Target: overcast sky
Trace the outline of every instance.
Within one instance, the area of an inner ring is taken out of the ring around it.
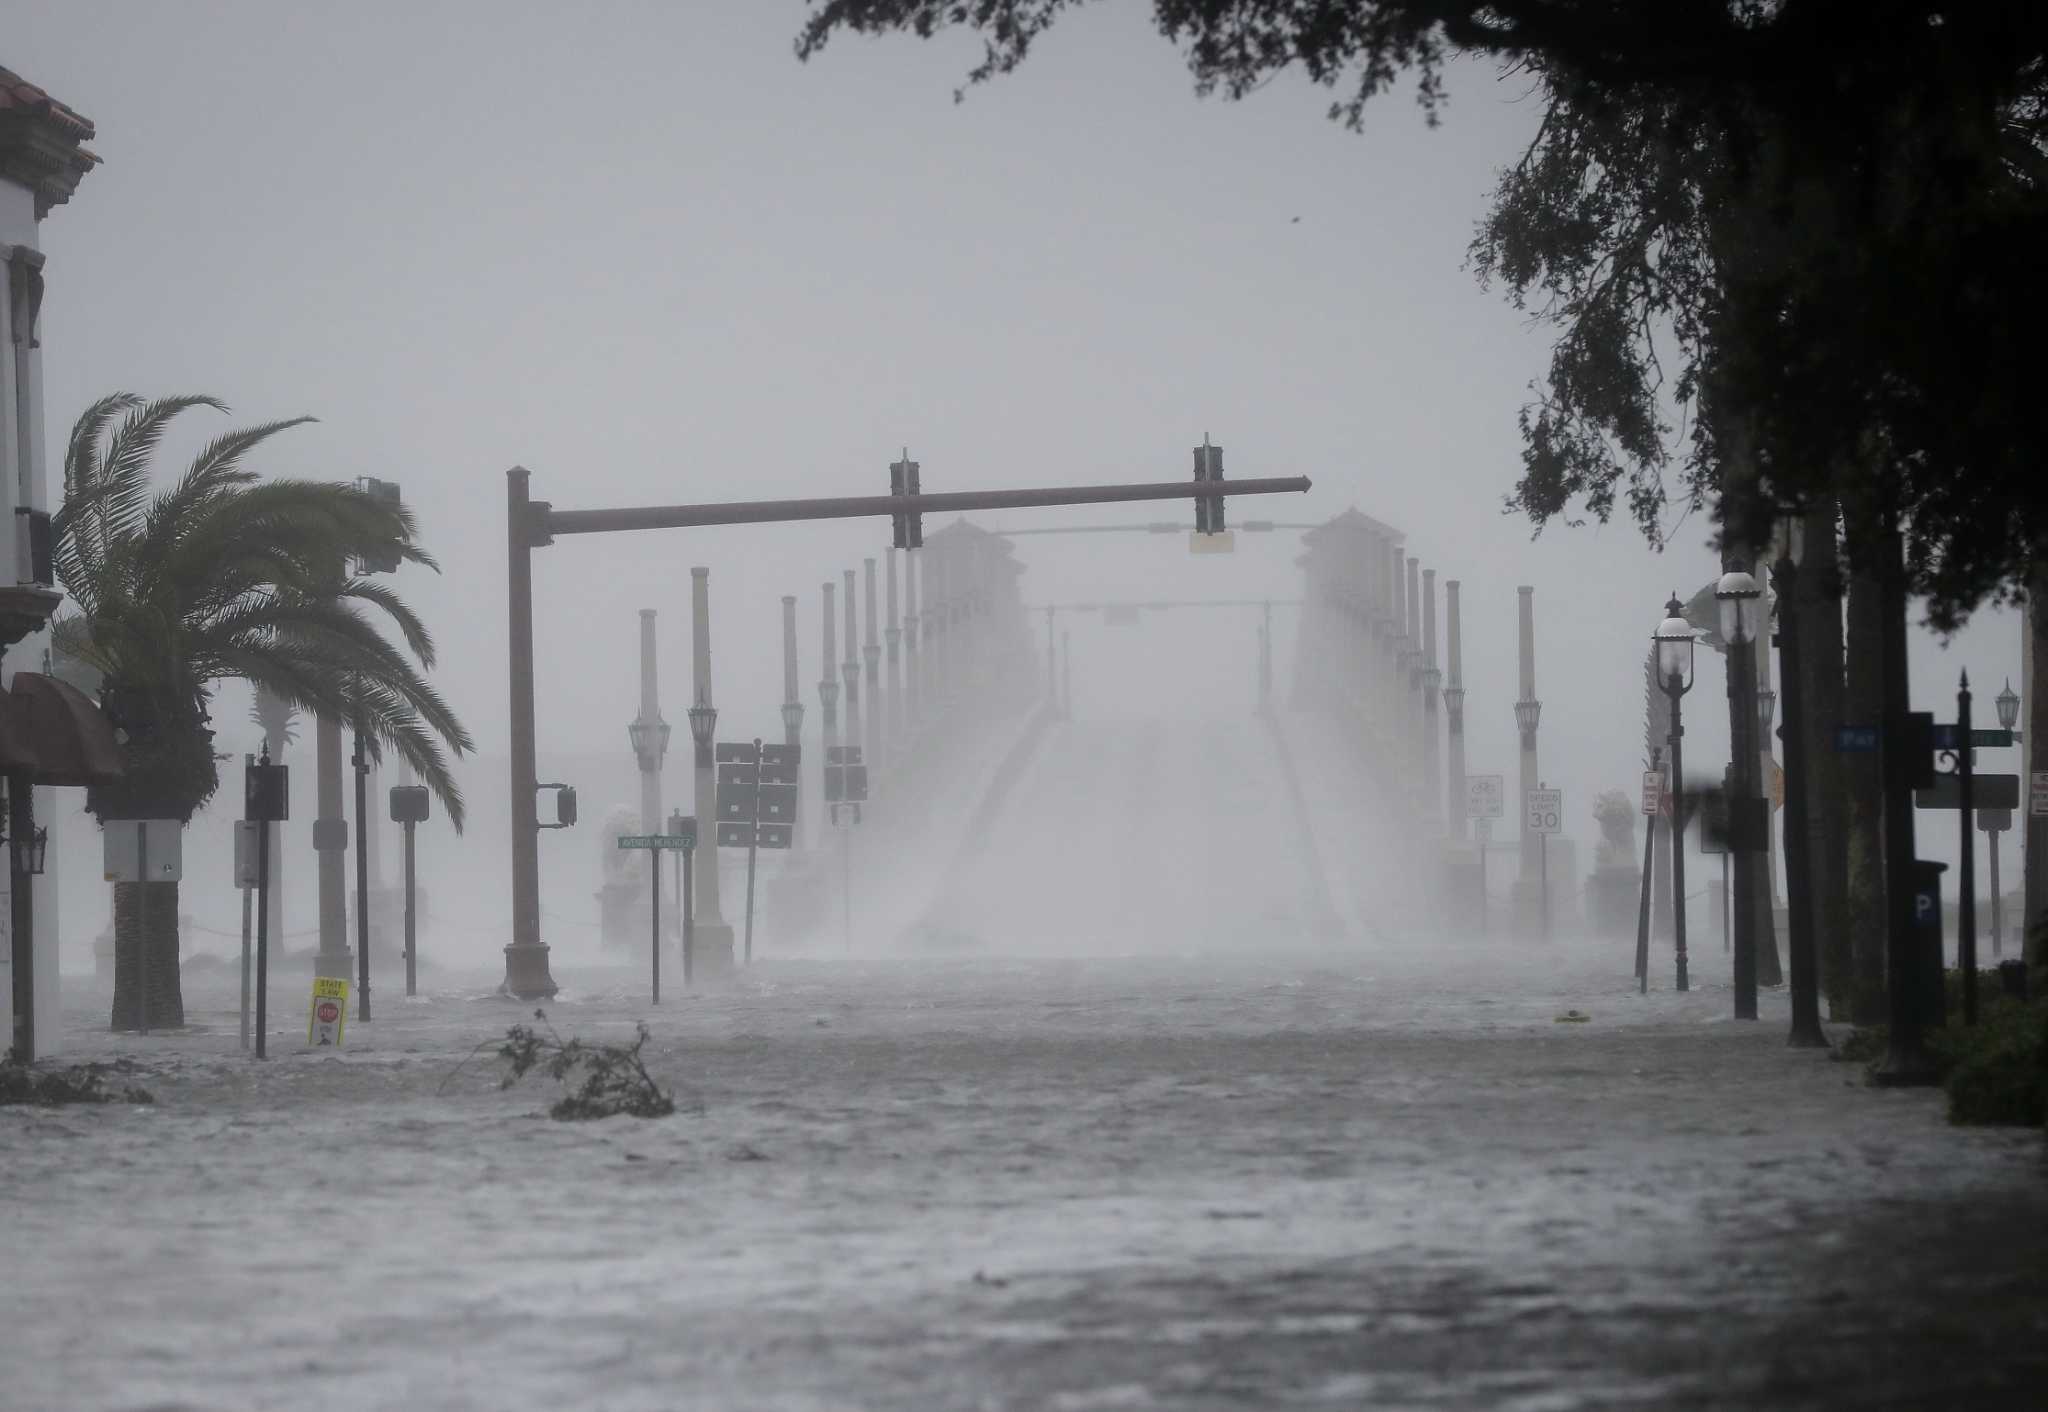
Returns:
[[[1544,773],[1568,788],[1573,830],[1591,846],[1590,793],[1633,784],[1641,751],[1641,654],[1668,590],[1688,593],[1717,571],[1699,520],[1660,558],[1626,525],[1531,534],[1500,507],[1520,465],[1515,417],[1548,343],[1463,266],[1496,169],[1527,141],[1538,113],[1515,84],[1466,68],[1436,131],[1402,98],[1373,105],[1363,137],[1325,121],[1326,94],[1288,78],[1237,104],[1195,99],[1182,62],[1133,3],[1082,8],[1043,39],[1024,70],[953,103],[973,42],[840,41],[808,66],[791,55],[801,4],[28,4],[0,2],[0,60],[93,119],[103,163],[45,223],[47,407],[53,455],[80,408],[108,390],[215,393],[244,421],[308,412],[322,419],[273,443],[257,464],[272,473],[399,480],[446,572],[399,579],[442,640],[441,685],[488,754],[505,744],[504,469],[530,466],[535,497],[572,507],[885,491],[888,462],[907,444],[929,490],[1184,477],[1204,432],[1225,447],[1230,476],[1308,474],[1312,494],[1230,513],[1320,520],[1350,505],[1403,528],[1426,564],[1463,581],[1471,768],[1513,771],[1514,586],[1535,585]],[[635,702],[636,608],[662,608],[663,704],[679,724],[687,683],[687,567],[711,566],[717,697],[739,735],[777,728],[780,594],[800,594],[804,688],[816,722],[818,583],[888,543],[879,520],[566,540],[537,559],[543,748],[620,749]],[[1248,706],[1255,658],[1250,618],[1214,613],[1145,629],[1076,628],[1076,707],[1118,713]],[[1026,598],[1292,596],[1293,541],[1241,537],[1235,556],[1190,558],[1181,539],[1021,539]],[[2017,665],[2018,629],[2002,616],[1946,652],[1916,646],[1919,705],[1967,664],[1991,692]],[[1719,766],[1727,734],[1718,667],[1705,656],[1689,746]],[[1147,508],[988,515],[990,525],[1158,518]],[[244,748],[241,696],[220,709],[225,744]],[[218,428],[196,413],[179,453]]]

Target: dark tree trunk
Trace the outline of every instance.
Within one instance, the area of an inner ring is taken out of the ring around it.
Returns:
[[[179,884],[175,882],[114,883],[115,992],[110,1024],[115,1031],[133,1031],[142,1020],[149,1029],[177,1028],[185,1024],[180,983]],[[147,956],[146,986],[142,961]]]
[[[2048,743],[2048,682],[2048,583],[2048,571],[2037,572],[2030,583],[2026,611],[2026,649],[2022,672],[2024,716],[2020,727],[2025,739],[2025,768],[2033,773],[2045,769],[2039,748]],[[2035,986],[2048,991],[2048,817],[2032,813],[2031,795],[2023,796],[2022,804],[2028,811],[2022,820],[2025,843],[2024,872],[2024,953]]]
[[[1883,837],[1882,755],[1870,753],[1838,756],[1847,823],[1845,889],[1851,963],[1850,1008],[1852,1022],[1862,1025],[1882,1023],[1887,1015],[1885,990],[1887,921]],[[1882,657],[1884,632],[1883,593],[1880,580],[1882,531],[1870,529],[1851,517],[1847,546],[1850,565],[1846,636],[1844,722],[1877,727],[1883,719]]]
[[[1852,1009],[1853,972],[1847,890],[1848,812],[1841,757],[1835,749],[1835,726],[1850,722],[1845,712],[1844,647],[1836,507],[1829,500],[1806,516],[1803,560],[1797,576],[1801,674],[1806,718],[1803,739],[1807,783],[1807,856],[1812,917],[1822,987],[1831,1019],[1848,1020]]]

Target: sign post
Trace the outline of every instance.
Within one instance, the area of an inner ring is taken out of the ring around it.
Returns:
[[[744,962],[751,965],[757,859],[759,848],[786,849],[793,847],[800,753],[795,745],[765,745],[758,737],[748,744],[722,744],[715,746],[718,766],[716,846],[746,847],[748,854]]]
[[[308,1045],[340,1047],[343,1039],[349,983],[346,977],[316,977],[313,981],[309,1008]]]
[[[1466,778],[1466,817],[1474,822],[1478,844],[1480,897],[1480,934],[1486,935],[1490,906],[1486,886],[1486,856],[1493,821],[1504,816],[1504,777],[1498,774],[1476,775],[1468,774]]]
[[[1661,764],[1662,747],[1652,747],[1652,769],[1642,773],[1641,811],[1646,815],[1644,859],[1639,898],[1638,932],[1636,948],[1635,969],[1640,994],[1647,994],[1648,955],[1655,841],[1655,824],[1664,802],[1664,775]]]
[[[1539,788],[1527,792],[1527,829],[1539,836],[1539,871],[1541,879],[1542,932],[1545,942],[1551,939],[1551,912],[1549,880],[1547,862],[1547,840],[1550,835],[1561,832],[1562,790],[1551,790],[1544,782],[1539,781]]]
[[[270,764],[267,742],[257,760],[245,767],[245,818],[255,823],[257,860],[255,909],[257,917],[255,1025],[255,1056],[259,1059],[266,1057],[267,1001],[267,962],[270,823],[288,819],[288,766]]]
[[[851,828],[861,822],[862,806],[868,795],[867,768],[862,762],[861,746],[830,746],[828,750],[824,778],[824,791],[831,823],[842,831],[842,913],[843,947],[851,952]]]
[[[651,978],[652,1004],[660,1004],[660,956],[661,952],[659,851],[680,850],[687,854],[694,848],[696,840],[695,819],[672,817],[669,823],[673,831],[679,823],[683,828],[668,834],[618,836],[617,847],[623,850],[643,849],[651,852],[649,872],[652,880],[651,907]],[[684,961],[686,989],[689,985],[691,966],[687,890],[686,885]],[[689,876],[685,859],[685,877]]]
[[[253,952],[252,929],[252,894],[257,884],[256,835],[260,825],[248,820],[237,820],[235,827],[234,875],[236,885],[242,894],[239,1040],[241,1049],[246,1051],[250,1045],[250,1014]],[[252,767],[256,761],[253,755],[245,753],[245,768]]]

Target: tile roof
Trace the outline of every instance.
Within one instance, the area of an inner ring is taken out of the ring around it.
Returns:
[[[0,112],[13,111],[46,117],[62,128],[67,136],[81,142],[92,138],[95,133],[94,125],[87,119],[4,66],[0,66]]]

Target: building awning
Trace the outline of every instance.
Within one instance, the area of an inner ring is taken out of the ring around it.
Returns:
[[[35,785],[81,786],[111,782],[123,774],[123,764],[112,726],[95,703],[77,688],[48,675],[24,671],[15,673],[10,689],[0,695],[0,769],[27,772]]]

